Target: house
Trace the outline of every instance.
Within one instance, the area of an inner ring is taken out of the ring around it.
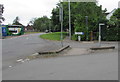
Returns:
[[[33,26],[28,24],[25,28],[25,31],[29,31],[30,32],[34,31],[34,30]]]
[[[110,20],[111,17],[116,10],[116,8],[114,9],[109,13],[107,13],[106,19]]]

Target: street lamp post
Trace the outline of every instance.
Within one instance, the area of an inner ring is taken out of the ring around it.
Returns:
[[[101,26],[106,24],[100,23],[99,26],[99,47],[101,47]]]
[[[61,45],[63,48],[63,32],[62,34],[63,30],[63,7],[61,3],[61,0],[60,2],[60,10],[59,15],[60,19],[59,17],[61,24]]]
[[[68,2],[69,14],[69,39],[71,39],[71,13],[70,4],[70,0]]]

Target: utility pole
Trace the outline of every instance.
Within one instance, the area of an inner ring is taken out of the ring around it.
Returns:
[[[88,42],[88,16],[84,16],[86,17],[86,31],[87,29],[86,39]]]
[[[69,38],[71,41],[71,13],[70,4],[70,0],[68,2],[69,14]]]
[[[63,7],[61,3],[61,2],[60,0],[60,4],[59,15],[59,19],[61,23],[61,45],[63,48]]]

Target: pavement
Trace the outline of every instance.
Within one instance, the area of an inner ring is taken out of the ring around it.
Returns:
[[[58,54],[59,56],[47,58],[39,58],[32,60],[24,62],[21,62],[20,64],[13,66],[12,65],[3,71],[2,74],[3,80],[118,80],[118,43],[116,42],[102,42],[102,46],[115,46],[115,49],[95,51],[91,50],[88,50],[92,47],[97,47],[99,44],[96,42],[78,42],[65,39],[63,42],[64,45],[70,45],[72,49],[68,49]],[[60,46],[60,42],[52,41],[53,42],[46,40],[40,39],[29,36],[31,39],[29,38],[29,40],[25,43],[29,44],[27,43],[32,39],[36,39],[39,41],[43,41],[42,42],[42,44],[39,43],[37,44],[36,45],[34,44],[36,47],[38,44],[43,45],[41,50],[47,50],[48,48],[48,51],[51,50],[59,48]],[[57,48],[55,46],[56,43]],[[34,36],[36,36],[35,35],[31,35]],[[32,40],[31,43],[33,43]],[[46,43],[44,44],[43,44],[44,42]],[[35,34],[37,35],[39,34]],[[57,46],[58,44],[59,46]],[[25,56],[27,56],[26,54]],[[3,63],[4,65],[4,62]]]

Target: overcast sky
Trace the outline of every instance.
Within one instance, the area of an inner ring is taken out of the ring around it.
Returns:
[[[24,24],[22,25],[27,25],[29,21],[33,18],[38,17],[43,17],[41,16],[47,15],[49,18],[51,15],[51,13],[52,9],[56,7],[56,4],[60,1],[58,0],[0,0],[0,4],[4,4],[5,10],[4,14],[2,15],[4,16],[6,20],[2,23],[5,24],[11,24],[16,17],[17,16],[19,16],[20,19],[20,23]],[[120,0],[97,0],[99,1],[99,5],[102,5],[104,10],[106,7],[109,13],[111,11],[115,8],[118,8],[118,3]]]

